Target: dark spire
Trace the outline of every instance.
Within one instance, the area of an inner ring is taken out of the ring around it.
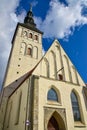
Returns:
[[[32,10],[32,5],[30,3],[30,9],[27,14],[27,15],[24,20],[24,23],[30,26],[35,27],[36,25],[34,22]]]
[[[32,30],[42,34],[44,33],[37,28],[35,22],[34,24],[34,20],[32,10],[32,5],[30,3],[30,8],[24,20],[24,23],[18,23],[21,25]]]

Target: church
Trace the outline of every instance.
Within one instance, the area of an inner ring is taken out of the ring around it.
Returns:
[[[38,29],[34,21],[32,9],[30,8],[24,20],[24,23],[18,23],[12,40],[12,47],[8,62],[8,63],[4,80],[3,88],[0,94],[0,130],[87,130],[87,89],[86,85],[77,71],[75,67],[62,47],[57,39],[55,39],[50,47],[43,57],[42,50],[42,40],[43,32]]]

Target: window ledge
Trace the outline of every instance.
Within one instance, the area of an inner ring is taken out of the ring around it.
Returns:
[[[39,41],[34,39],[35,42],[37,42]]]
[[[60,102],[52,101],[48,101],[47,104],[50,105],[56,105],[61,106],[61,103]]]
[[[85,124],[81,123],[83,122],[78,121],[74,123],[74,127],[86,127]]]
[[[27,54],[24,56],[32,58],[32,56]]]

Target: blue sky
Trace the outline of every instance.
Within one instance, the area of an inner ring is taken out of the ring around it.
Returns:
[[[16,29],[17,22],[23,22],[24,18],[25,17],[27,12],[29,9],[29,3],[32,3],[35,22],[40,30],[44,32],[43,39],[43,47],[46,52],[47,50],[52,43],[52,42],[56,37],[68,55],[78,71],[85,82],[87,83],[87,0],[45,0],[47,1],[41,0],[9,0],[9,5],[7,0],[3,0],[0,4],[0,51],[0,73],[1,71],[0,80],[0,87],[2,82],[5,70],[11,47],[11,40],[14,33],[15,27]]]

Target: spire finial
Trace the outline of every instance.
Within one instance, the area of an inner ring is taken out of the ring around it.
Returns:
[[[32,9],[32,4],[30,2],[29,6],[30,4],[30,8],[24,20],[24,23],[30,26],[31,26],[35,27],[36,25],[34,22]]]
[[[30,10],[32,13],[32,3],[30,3]]]

